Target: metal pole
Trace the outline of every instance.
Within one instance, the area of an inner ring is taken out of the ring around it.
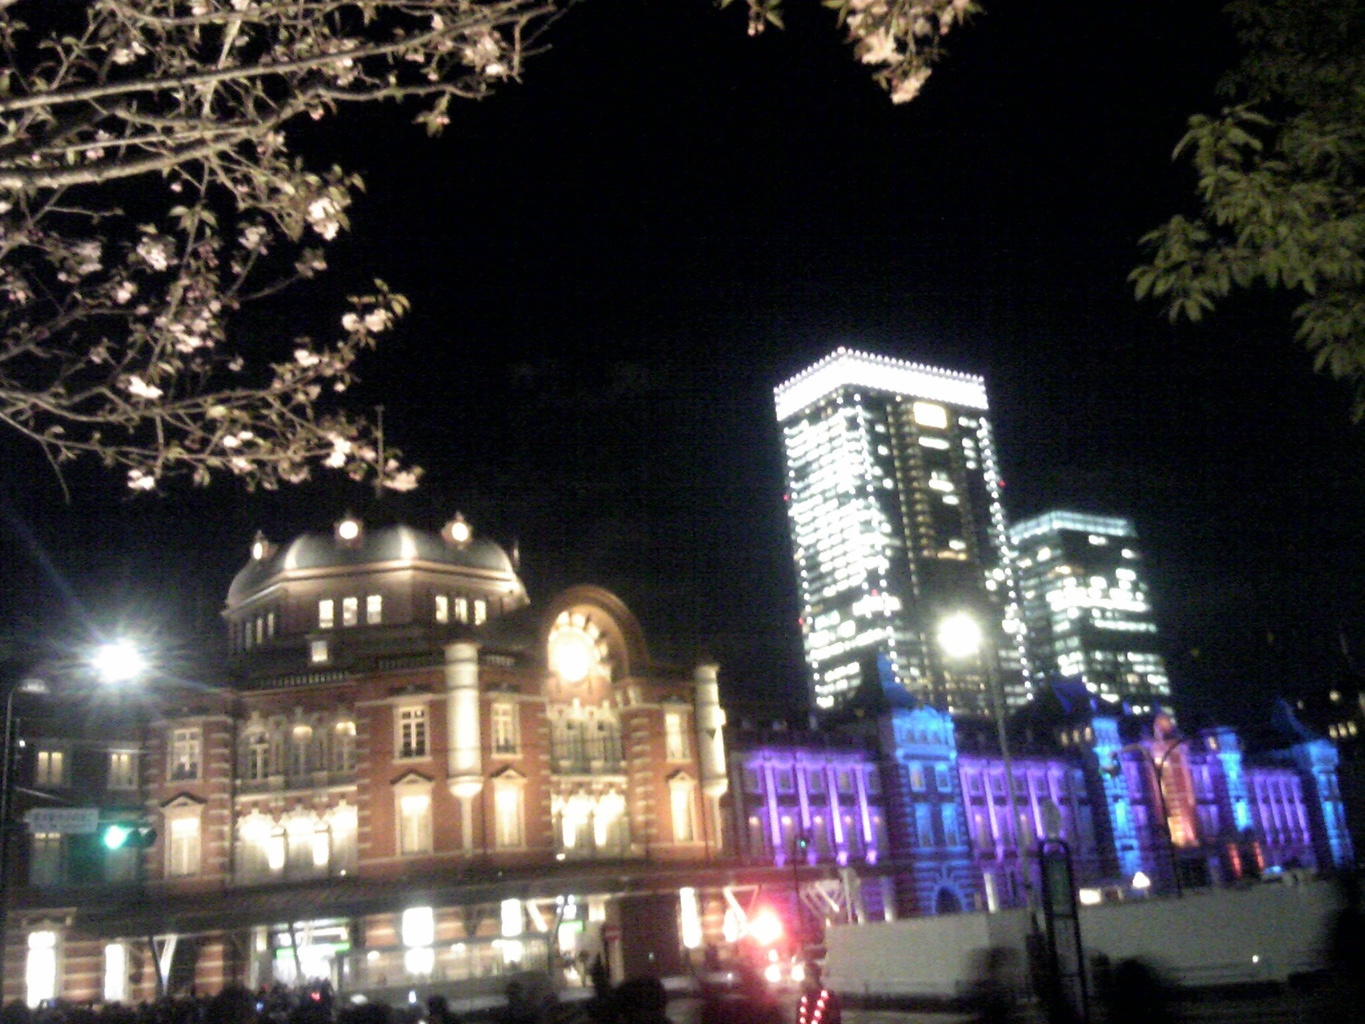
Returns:
[[[1020,877],[1025,890],[1026,906],[1031,910],[1033,906],[1033,888],[1030,883],[1025,855],[1022,827],[1015,790],[1013,763],[1005,716],[1006,712],[1003,679],[999,669],[998,658],[992,637],[983,637],[984,653],[983,661],[988,675],[988,681],[996,722],[997,736],[1006,778],[1006,796]]]
[[[20,687],[20,680],[15,680],[10,686],[6,697],[3,725],[3,738],[0,742],[0,754],[3,758],[3,763],[0,767],[0,1002],[3,1002],[8,947],[7,924],[7,912],[10,893],[9,881],[10,811],[12,800],[13,719],[13,700]]]

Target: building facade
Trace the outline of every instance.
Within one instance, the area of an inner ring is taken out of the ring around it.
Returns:
[[[1170,687],[1133,522],[1125,518],[1054,511],[1013,524],[1009,532],[1015,553],[1027,659],[1033,679],[1075,679],[1104,699],[1125,701],[1136,714],[1150,713],[1170,702]]]
[[[1006,764],[994,742],[995,729],[929,708],[891,701],[875,718],[815,732],[732,729],[730,760],[736,838],[741,857],[784,864],[796,856],[800,875],[777,885],[771,899],[789,903],[797,892],[808,910],[825,907],[828,920],[851,921],[1023,906],[1038,870],[1031,854],[1042,839],[1061,839],[1069,849],[1077,883],[1096,899],[1233,883],[1295,869],[1335,871],[1353,863],[1330,742],[1304,735],[1286,747],[1247,755],[1234,731],[1221,727],[1182,737],[1165,716],[1133,717],[1075,686],[1052,692],[1011,722],[1013,799]]]
[[[4,999],[142,1000],[164,992],[324,980],[345,991],[403,1000],[414,987],[456,993],[498,988],[518,970],[583,980],[589,958],[602,954],[620,975],[678,967],[683,935],[699,946],[704,924],[718,934],[725,880],[712,869],[728,848],[721,802],[729,784],[715,666],[703,664],[689,673],[653,661],[635,617],[616,597],[596,587],[575,587],[533,607],[506,553],[455,517],[439,534],[402,527],[374,528],[348,516],[329,533],[306,535],[278,548],[259,535],[223,611],[233,657],[229,676],[161,688],[123,739],[112,740],[93,722],[80,740],[59,705],[22,766],[33,806],[101,803],[99,833],[33,832],[18,844],[5,948]],[[114,822],[149,842],[101,852],[100,839]],[[87,778],[69,774],[82,760],[92,764]]]
[[[1009,705],[1024,704],[1031,695],[1017,638],[1019,629],[996,456],[983,378],[844,349],[840,349],[775,389],[776,412],[784,445],[787,506],[801,602],[801,626],[810,679],[811,705],[822,712],[836,709],[852,695],[869,659],[881,654],[904,689],[927,704],[954,713],[993,714],[992,680],[1000,672]],[[975,623],[981,640],[974,651],[946,651],[938,638],[945,622],[966,615]]]

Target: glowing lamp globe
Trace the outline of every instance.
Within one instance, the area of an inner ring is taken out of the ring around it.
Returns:
[[[107,683],[117,683],[126,682],[140,676],[146,669],[146,659],[133,643],[126,639],[102,644],[96,649],[91,659],[91,665],[101,680]]]
[[[984,639],[980,625],[972,616],[966,613],[957,613],[949,616],[940,622],[937,638],[940,647],[947,656],[953,658],[969,658],[980,651]]]
[[[358,538],[360,533],[360,525],[358,521],[349,518],[340,522],[337,527],[337,536],[344,541],[352,541]]]

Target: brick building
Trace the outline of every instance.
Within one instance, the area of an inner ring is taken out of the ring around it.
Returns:
[[[10,896],[4,998],[143,999],[164,991],[323,978],[346,990],[403,999],[415,985],[458,992],[497,987],[515,970],[553,970],[581,978],[588,957],[603,953],[619,973],[637,971],[642,956],[667,969],[679,956],[678,929],[695,938],[703,918],[720,916],[717,863],[726,847],[720,803],[728,785],[715,666],[683,671],[652,660],[639,625],[623,602],[598,587],[575,587],[533,606],[507,554],[456,516],[438,534],[401,526],[374,529],[348,516],[326,534],[308,534],[278,547],[259,534],[223,610],[232,655],[223,676],[174,687],[162,681],[145,709],[122,722],[119,742],[98,739],[100,724],[50,717],[41,749],[88,752],[92,771],[55,788],[52,761],[30,762],[31,803],[100,804],[101,830],[115,820],[156,830],[147,849],[100,850],[99,835],[27,835],[15,859],[26,883]]]

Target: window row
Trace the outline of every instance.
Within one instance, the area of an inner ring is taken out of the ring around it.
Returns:
[[[489,611],[488,601],[482,597],[471,598],[461,594],[435,594],[433,612],[435,623],[446,624],[451,622],[480,625],[486,621]]]
[[[244,730],[240,744],[238,764],[238,777],[248,783],[264,782],[274,777],[293,779],[311,779],[315,773],[351,773],[355,767],[355,722],[347,717],[337,719],[312,721],[284,720],[267,725],[257,722]]]
[[[275,609],[267,609],[247,619],[232,623],[229,628],[229,641],[232,652],[244,652],[275,638],[277,629],[277,617]]]
[[[361,625],[361,598],[357,596],[345,596],[340,599],[340,626],[344,628]],[[334,629],[338,625],[337,610],[337,600],[333,598],[322,598],[318,602],[317,628],[324,630]],[[383,623],[383,596],[379,594],[371,594],[364,597],[364,624],[369,625],[378,625]]]
[[[779,764],[772,769],[774,789],[780,794],[792,794],[796,792],[798,779],[803,779],[805,792],[810,796],[825,795],[829,790],[832,775],[834,791],[843,796],[853,796],[856,792],[856,778],[861,769],[851,768],[837,768],[828,770],[824,768],[803,769]],[[762,766],[748,765],[744,771],[746,790],[755,793],[764,792]],[[876,770],[862,772],[864,791],[870,796],[877,796],[881,793],[880,776]]]
[[[34,761],[33,784],[40,789],[64,788],[77,784],[72,778],[77,775],[92,774],[97,770],[91,762],[83,772],[73,772],[71,753],[65,746],[44,744],[37,749]],[[138,787],[138,753],[129,750],[105,751],[103,763],[104,768],[103,787],[109,791],[135,791]]]

